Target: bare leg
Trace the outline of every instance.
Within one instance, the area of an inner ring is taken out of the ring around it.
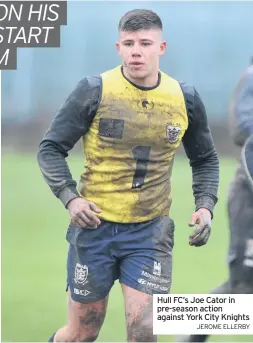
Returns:
[[[125,301],[125,308],[127,331],[127,342],[157,342],[157,336],[153,336],[153,296],[139,291],[125,285],[122,285],[123,292]]]
[[[97,338],[104,321],[108,300],[108,298],[103,299],[96,302],[90,303],[85,304],[73,301],[69,291],[68,296],[68,322],[66,326],[62,328],[57,331],[54,338],[54,342],[94,342]]]

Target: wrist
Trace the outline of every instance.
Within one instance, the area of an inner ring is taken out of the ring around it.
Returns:
[[[203,196],[198,197],[195,202],[196,206],[195,209],[196,213],[199,209],[204,209],[209,210],[209,211],[211,214],[211,218],[213,218],[213,210],[216,202],[211,196],[205,195],[201,195]]]
[[[61,201],[65,207],[66,208],[67,208],[69,203],[74,199],[78,197],[80,197],[80,195],[75,186],[73,185],[69,185],[61,190],[58,196]]]
[[[67,210],[68,209],[69,211],[70,206],[73,204],[76,199],[80,199],[81,197],[76,195],[76,196],[70,199],[65,206]]]
[[[208,214],[212,219],[212,213],[209,209],[202,207],[204,208],[200,208],[196,211],[198,212],[202,212],[200,213]]]

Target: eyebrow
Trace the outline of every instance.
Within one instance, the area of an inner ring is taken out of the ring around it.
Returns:
[[[152,42],[154,41],[148,38],[143,38],[139,40],[142,41],[147,41]],[[124,39],[121,41],[126,42],[132,42],[135,40],[131,39]]]

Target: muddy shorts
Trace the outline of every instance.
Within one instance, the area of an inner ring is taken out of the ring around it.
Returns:
[[[149,221],[140,223],[128,224],[121,224],[104,221],[95,229],[91,228],[81,229],[70,225],[68,229],[66,238],[69,243],[69,247],[67,263],[67,283],[70,290],[73,300],[84,303],[97,301],[107,296],[116,280],[125,285],[148,294],[165,294],[169,293],[171,287],[172,265],[172,252],[174,244],[174,222],[170,217],[165,216]]]

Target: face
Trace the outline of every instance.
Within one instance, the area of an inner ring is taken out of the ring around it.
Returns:
[[[159,68],[159,57],[165,53],[166,46],[166,42],[162,40],[162,34],[161,30],[157,29],[151,29],[147,30],[142,30],[134,32],[119,31],[119,40],[116,44],[118,52],[121,57],[125,75],[133,80],[148,79],[157,79],[157,76]]]

